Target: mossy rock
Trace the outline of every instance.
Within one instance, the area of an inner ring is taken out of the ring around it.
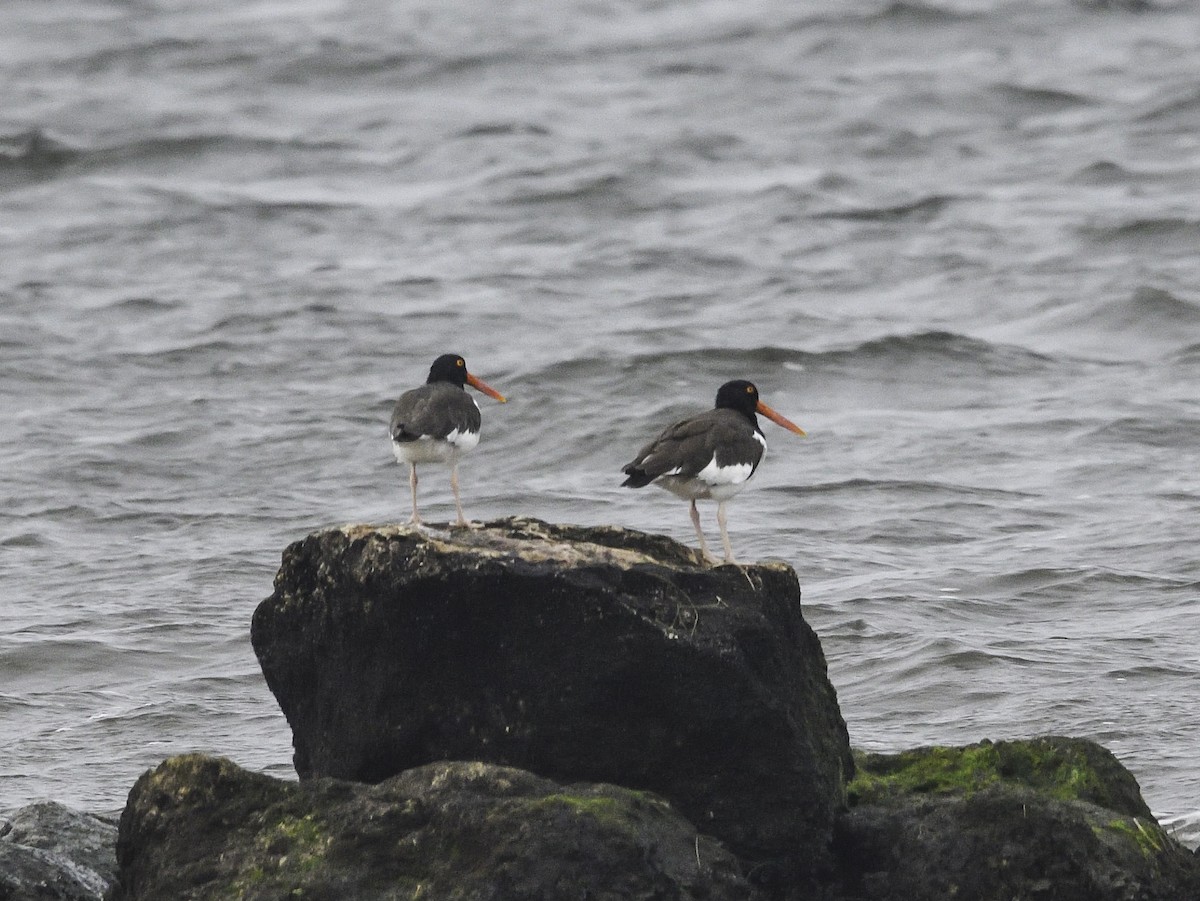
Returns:
[[[352,525],[317,532],[285,549],[273,592],[254,613],[250,636],[267,681],[292,729],[296,770],[302,781],[320,776],[374,783],[439,760],[477,760],[527,770],[562,783],[607,783],[654,792],[737,854],[766,884],[817,876],[825,866],[833,820],[844,805],[843,786],[853,767],[849,741],[818,637],[803,617],[798,575],[784,563],[708,566],[690,549],[667,538],[628,529],[551,524],[530,518],[510,518],[461,528]]]
[[[850,809],[837,823],[834,846],[840,869],[841,886],[831,897],[868,901],[990,901],[1001,898],[1055,901],[1194,901],[1200,897],[1200,861],[1163,831],[1143,801],[1136,781],[1105,748],[1086,740],[1050,737],[1022,741],[984,742],[968,746],[923,748],[891,755],[857,754],[857,775],[847,787]]]
[[[887,803],[918,795],[967,795],[998,784],[1028,787],[1058,800],[1086,801],[1131,817],[1152,818],[1135,779],[1106,748],[1088,740],[1048,735],[1028,740],[988,741],[961,747],[925,747],[892,754],[855,753],[856,776],[847,786],[848,804]]]
[[[113,900],[266,901],[298,897],[311,901],[358,901],[567,898],[752,900],[754,891],[741,875],[738,861],[715,840],[699,834],[660,797],[607,785],[562,785],[516,769],[471,762],[446,762],[413,769],[374,786],[321,778],[298,784],[247,772],[227,760],[191,755],[169,759],[137,781],[122,817],[118,853],[120,886]]]

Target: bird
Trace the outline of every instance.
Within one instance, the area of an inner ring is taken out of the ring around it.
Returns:
[[[713,498],[718,503],[717,514],[726,563],[736,563],[727,530],[725,503],[740,491],[755,472],[766,450],[766,440],[758,424],[756,413],[761,414],[787,430],[802,436],[806,434],[801,428],[762,402],[756,384],[739,378],[719,386],[714,408],[671,425],[640,451],[634,460],[624,466],[622,472],[629,477],[622,483],[623,487],[638,488],[653,483],[690,502],[690,515],[698,537],[703,558],[710,563],[718,562],[709,554],[695,501]]]
[[[467,525],[460,499],[457,471],[459,457],[476,446],[480,438],[481,415],[477,402],[465,390],[466,384],[501,403],[508,402],[504,396],[468,371],[464,358],[457,354],[443,354],[433,361],[425,385],[403,392],[394,406],[389,427],[393,451],[398,462],[409,464],[409,479],[412,496],[412,514],[410,522],[417,525],[422,524],[417,505],[417,463],[441,462],[449,464],[458,525]]]

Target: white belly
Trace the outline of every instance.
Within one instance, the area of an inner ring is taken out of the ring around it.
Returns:
[[[653,483],[685,500],[711,499],[721,501],[730,499],[742,490],[753,472],[753,467],[748,463],[721,467],[717,465],[715,455],[713,459],[698,475],[689,478],[673,475],[662,475]]]
[[[734,484],[720,484],[714,485],[699,478],[688,479],[672,476],[662,476],[653,483],[685,500],[695,500],[710,499],[720,501],[728,500],[733,497],[745,487],[745,482]]]
[[[451,464],[457,461],[460,456],[475,447],[479,440],[479,432],[460,432],[456,430],[443,439],[436,439],[425,436],[409,442],[392,442],[393,451],[397,460],[402,463],[430,463],[434,462]]]

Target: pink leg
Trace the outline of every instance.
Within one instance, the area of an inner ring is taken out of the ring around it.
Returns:
[[[414,524],[420,524],[421,520],[419,516],[417,505],[417,490],[418,480],[415,463],[410,463],[410,484],[412,499],[412,514],[410,522]]]
[[[726,563],[736,563],[727,530],[727,525],[725,503],[722,501],[718,503],[717,517],[724,549]]]
[[[455,502],[457,514],[457,525],[464,526],[468,524],[464,516],[460,499],[459,487],[457,473],[457,463],[453,463],[451,470],[451,485]]]
[[[690,516],[698,537],[703,558],[708,562],[712,563],[716,561],[709,553],[703,532],[701,528],[699,513],[694,498],[690,506]]]

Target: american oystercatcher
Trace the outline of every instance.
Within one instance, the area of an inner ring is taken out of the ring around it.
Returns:
[[[409,464],[413,508],[411,522],[421,524],[417,506],[417,463],[437,462],[448,463],[451,468],[451,481],[459,525],[466,525],[459,494],[457,468],[459,457],[476,446],[480,437],[481,414],[476,401],[464,391],[467,384],[502,403],[507,402],[504,396],[468,372],[463,356],[445,353],[433,362],[425,385],[405,392],[397,400],[390,421],[390,432],[394,454],[399,462]]]
[[[803,436],[804,431],[761,401],[757,387],[747,380],[733,380],[722,385],[718,391],[714,409],[676,423],[640,451],[636,458],[621,469],[628,477],[621,485],[636,488],[653,483],[690,502],[690,515],[700,542],[701,552],[707,561],[716,562],[708,552],[696,504],[697,499],[715,499],[718,503],[717,516],[727,563],[736,563],[727,531],[725,503],[742,489],[756,470],[766,450],[766,441],[755,414],[760,413],[787,430]]]

